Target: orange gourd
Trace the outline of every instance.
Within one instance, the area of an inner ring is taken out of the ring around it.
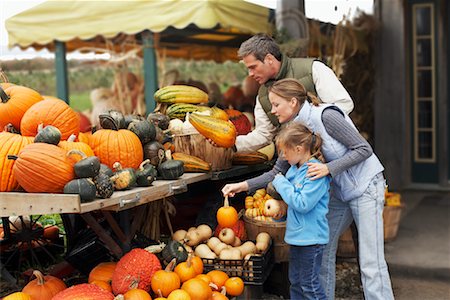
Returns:
[[[92,132],[84,132],[86,133],[80,132],[78,136],[78,141],[81,142],[85,143],[89,145],[89,140],[92,135]]]
[[[230,278],[226,280],[225,285],[224,285],[226,289],[228,295],[233,296],[238,296],[242,294],[244,290],[244,284],[243,280],[239,277],[230,277]]]
[[[28,294],[21,292],[15,292],[3,298],[3,300],[32,300],[30,296]]]
[[[193,300],[196,298],[191,298],[190,294],[186,291],[181,289],[176,289],[178,290],[174,290],[167,298],[167,300]]]
[[[58,293],[63,290],[67,288],[64,282],[60,279],[56,277],[48,275],[44,276],[39,270],[34,270],[33,274],[36,278],[28,283],[23,289],[22,292],[26,293],[26,294],[30,295],[33,300],[46,300],[50,299]]]
[[[71,134],[79,135],[79,116],[69,105],[62,100],[58,99],[46,99],[35,104],[28,109],[23,116],[20,125],[21,135],[36,136],[39,124],[43,124],[43,126],[51,125],[58,128],[61,133],[61,140],[67,140]]]
[[[132,289],[128,291],[122,296],[124,296],[124,300],[150,300],[152,299],[149,293],[148,294],[145,290],[139,289]]]
[[[72,286],[60,292],[50,300],[75,300],[73,299],[82,300],[113,300],[114,296],[111,292],[107,291],[96,285],[84,283],[85,284],[80,284]]]
[[[101,162],[111,168],[113,168],[114,163],[119,162],[123,168],[138,168],[143,159],[143,150],[142,145],[137,135],[130,131],[123,129],[118,131],[107,129],[102,129],[95,132],[90,138],[89,143],[95,155],[99,158]]]
[[[100,281],[104,281],[108,283],[111,283],[112,277],[117,264],[116,262],[104,262],[100,263],[91,270],[89,274],[88,281],[90,283],[95,280]]]
[[[192,263],[192,256],[194,256],[190,253],[187,260],[186,261],[179,264],[175,267],[174,271],[179,277],[182,283],[183,282],[184,282],[195,277],[197,274],[196,270],[194,267]]]
[[[235,126],[230,121],[226,121],[212,117],[199,114],[193,112],[189,117],[189,121],[198,132],[208,139],[212,140],[217,146],[221,147],[228,148],[232,147],[235,143],[237,134]]]
[[[208,284],[203,281],[203,280],[195,278],[193,278],[183,283],[183,284],[181,288],[187,292],[190,295],[191,299],[200,300],[210,300],[212,296],[212,291]]]
[[[67,151],[74,150],[79,150],[83,152],[87,157],[91,156],[95,156],[93,151],[89,145],[83,142],[75,142],[76,138],[76,135],[72,135],[65,141],[60,141],[58,145],[61,148]],[[74,153],[74,158],[75,156],[77,160],[81,160],[83,158],[79,155]]]
[[[1,132],[0,135],[0,192],[7,192],[16,190],[19,188],[19,184],[15,177],[13,173],[13,167],[16,161],[8,159],[7,155],[16,155],[27,145],[33,142],[33,137],[25,137],[18,134],[9,132],[7,128],[5,128],[5,131]]]
[[[105,281],[98,280],[94,280],[88,283],[93,284],[99,286],[101,288],[110,292],[112,292],[112,288],[110,284],[111,283],[109,283]]]
[[[218,209],[216,216],[218,223],[221,227],[225,227],[232,228],[238,222],[239,216],[238,218],[238,213],[234,207],[229,205],[228,196],[225,196],[224,205],[224,206]]]
[[[73,166],[76,161],[67,156],[67,151],[54,145],[43,143],[33,143],[24,147],[18,156],[10,157],[16,160],[13,169],[14,174],[21,187],[26,191],[32,193],[58,193],[63,191],[64,185],[75,177]]]
[[[2,84],[0,87],[0,128],[4,128],[7,124],[11,123],[15,128],[19,129],[22,118],[26,111],[33,105],[38,102],[43,100],[43,97],[37,92],[33,90],[26,87],[15,85],[8,86],[7,84]]]
[[[176,262],[176,258],[171,260],[171,261],[164,270],[160,270],[156,272],[153,276],[151,280],[151,287],[154,292],[163,296],[166,297],[174,290],[179,289],[181,284],[180,278],[177,273],[173,272],[174,267]]]
[[[207,273],[207,275],[211,278],[211,282],[215,284],[217,286],[216,290],[221,290],[225,283],[229,278],[229,277],[224,271],[218,270],[213,270]]]

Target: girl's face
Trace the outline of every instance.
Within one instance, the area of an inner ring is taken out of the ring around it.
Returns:
[[[299,111],[299,103],[296,98],[292,98],[288,100],[277,95],[271,92],[270,91],[269,95],[269,100],[272,106],[271,113],[275,115],[278,119],[280,123],[285,123],[295,118]]]
[[[301,166],[303,164],[308,161],[311,155],[310,151],[306,149],[301,144],[293,148],[285,147],[280,147],[281,153],[281,158],[287,161],[291,166],[293,165],[297,165]]]

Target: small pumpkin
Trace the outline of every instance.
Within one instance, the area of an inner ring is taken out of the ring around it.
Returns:
[[[136,182],[136,174],[134,169],[132,168],[122,168],[121,164],[117,161],[113,166],[115,170],[114,175],[110,178],[113,182],[115,190],[123,190],[129,188],[135,184]]]
[[[218,223],[221,227],[225,227],[232,228],[237,223],[239,218],[236,209],[232,206],[229,205],[228,196],[225,196],[224,205],[224,206],[219,208],[216,214],[216,216]]]
[[[176,258],[173,258],[164,270],[160,270],[156,272],[153,276],[151,280],[151,287],[154,292],[162,296],[166,297],[173,291],[180,288],[181,282],[179,277],[173,270],[176,262]]]
[[[38,132],[34,140],[35,143],[46,143],[56,145],[58,145],[61,139],[61,133],[59,129],[57,127],[50,125],[43,127],[43,124],[39,124],[38,128]]]
[[[104,262],[100,263],[91,270],[89,274],[88,281],[90,283],[95,280],[100,281],[104,281],[108,283],[111,283],[112,277],[117,264],[116,262]]]
[[[191,299],[200,300],[207,300],[211,299],[212,295],[212,291],[208,284],[202,280],[197,278],[193,278],[189,280],[185,282],[184,282],[181,288],[187,292],[190,295]]]
[[[186,250],[182,244],[180,242],[172,240],[169,240],[169,241],[164,248],[161,253],[162,256],[165,262],[169,262],[173,259],[175,258],[177,263],[183,262],[187,260],[188,256],[188,254]]]
[[[56,225],[47,225],[44,227],[43,236],[45,238],[51,240],[56,240],[60,237],[59,236],[60,231],[58,226]]]
[[[100,174],[95,177],[94,178],[94,182],[97,194],[96,195],[100,198],[110,198],[114,191],[114,186],[113,182],[109,176],[105,174]]]
[[[67,194],[78,194],[80,195],[81,203],[84,203],[92,201],[95,198],[96,194],[96,188],[94,182],[89,178],[83,178],[79,179],[75,179],[68,182],[64,187],[64,193]]]
[[[59,147],[68,151],[73,150],[78,150],[83,152],[86,156],[91,157],[89,156],[94,156],[94,153],[92,149],[88,144],[88,143],[80,141],[78,142],[74,141],[76,140],[76,135],[73,134],[69,136],[69,138],[65,141],[61,141],[58,145]],[[78,160],[82,159],[82,156],[76,155],[75,156],[76,160]],[[79,139],[82,135],[82,133],[79,133]]]
[[[123,300],[150,300],[152,299],[150,295],[147,291],[140,289],[130,289],[132,290],[128,290],[123,296]],[[120,300],[121,298],[116,296],[117,300]]]
[[[167,300],[193,300],[189,294],[189,293],[184,290],[180,289],[178,289],[173,291],[172,291],[167,298]]]
[[[128,125],[128,129],[137,135],[143,145],[155,139],[156,135],[156,130],[154,125],[148,121],[146,120],[143,120],[139,121],[133,121]]]
[[[69,150],[68,155],[74,154],[78,154],[83,158],[77,162],[74,166],[74,170],[77,177],[80,178],[90,178],[94,177],[98,175],[100,170],[100,161],[98,157],[97,156],[93,156],[87,157],[86,154],[81,151],[77,150]]]
[[[32,300],[31,296],[23,292],[15,292],[3,298],[3,300]]]
[[[136,182],[138,186],[143,187],[150,186],[157,176],[157,171],[154,166],[150,163],[150,159],[149,161],[148,159],[143,161],[136,172]]]
[[[213,283],[217,286],[216,290],[221,290],[225,283],[229,278],[229,276],[224,271],[220,270],[212,270],[207,273],[207,274],[211,279],[212,283]]]
[[[187,260],[184,262],[179,263],[175,268],[174,271],[179,277],[182,283],[193,278],[197,275],[196,271],[191,261],[193,255],[189,253]]]
[[[51,300],[70,300],[79,299],[100,300],[114,300],[114,295],[110,292],[98,286],[93,284],[84,283],[82,284],[74,285],[60,292],[54,296]]]
[[[244,290],[244,284],[243,280],[239,277],[230,277],[230,278],[226,280],[224,285],[226,289],[227,294],[231,296],[238,296],[242,294]]]
[[[50,299],[58,293],[63,290],[67,288],[64,282],[60,279],[56,277],[48,275],[44,276],[40,271],[34,269],[33,274],[36,278],[28,283],[23,289],[22,292],[26,293],[26,294],[30,295],[33,300],[46,300]]]
[[[94,280],[88,283],[96,285],[98,286],[105,290],[110,291],[108,292],[112,292],[112,288],[110,284],[110,283],[104,281],[98,280]]]
[[[126,125],[124,116],[121,112],[114,110],[110,110],[106,112],[99,115],[99,120],[100,126],[104,129],[118,130],[127,128],[126,127]]]

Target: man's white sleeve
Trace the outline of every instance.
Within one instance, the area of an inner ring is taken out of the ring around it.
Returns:
[[[272,124],[261,105],[257,97],[256,104],[254,109],[255,121],[255,129],[247,135],[241,135],[237,137],[236,144],[237,151],[254,151],[259,149],[271,143],[277,132],[277,128]]]
[[[332,69],[327,66],[323,63],[319,61],[314,61],[312,65],[312,75],[315,86],[318,96],[322,102],[327,103],[334,104],[340,108],[345,114],[350,114],[354,107],[354,103],[349,94],[342,84],[336,76]]]

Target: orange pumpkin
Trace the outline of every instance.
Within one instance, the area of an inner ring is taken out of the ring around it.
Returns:
[[[199,274],[194,278],[196,278],[200,279],[204,281],[209,285],[211,282],[211,277],[209,275],[205,274]]]
[[[115,162],[119,162],[123,168],[138,168],[143,159],[143,150],[142,145],[137,135],[130,131],[123,129],[118,131],[106,129],[102,129],[95,132],[90,139],[89,143],[95,155],[99,158],[101,162],[112,169]]]
[[[55,240],[59,238],[59,235],[60,231],[58,226],[56,225],[48,225],[44,227],[43,236],[45,238],[51,240]]]
[[[21,292],[16,292],[14,293],[9,295],[3,298],[3,300],[32,300],[30,296],[28,294]]]
[[[95,280],[98,281],[104,281],[108,283],[111,283],[112,277],[117,264],[116,262],[104,262],[100,263],[91,270],[89,274],[88,281],[90,283]]]
[[[160,270],[156,272],[153,276],[151,280],[151,287],[154,292],[163,296],[166,297],[174,290],[179,289],[181,284],[180,278],[173,270],[174,266],[176,262],[176,258],[174,258],[167,266],[164,270]]]
[[[89,145],[83,142],[75,142],[76,136],[77,135],[72,135],[66,140],[68,141],[60,141],[58,145],[58,146],[67,151],[73,150],[73,149],[82,151],[82,152],[86,154],[87,157],[91,156],[95,156],[93,151]],[[77,154],[73,155],[75,156],[77,160],[81,160],[83,158],[79,155]]]
[[[229,300],[229,299],[226,295],[226,290],[223,286],[222,292],[217,291],[213,291],[212,294],[212,298],[210,299],[215,300]]]
[[[43,143],[35,143],[25,146],[19,154],[13,159],[16,159],[13,169],[14,174],[17,180],[24,190],[31,193],[58,193],[63,191],[64,185],[75,177],[73,166],[76,161],[67,156],[68,152],[54,145]]]
[[[196,298],[191,298],[190,294],[186,291],[181,289],[176,289],[178,290],[174,290],[167,298],[167,300],[193,300]]]
[[[7,155],[16,155],[27,145],[33,142],[33,137],[25,137],[18,134],[7,132],[9,131],[5,131],[0,133],[0,146],[1,144],[0,153],[0,192],[6,192],[13,191],[19,188],[19,184],[13,174],[13,168],[15,161],[8,159]]]
[[[36,278],[28,283],[23,289],[22,292],[26,293],[26,294],[30,295],[33,300],[46,300],[50,299],[58,293],[63,290],[67,288],[64,282],[60,279],[56,277],[48,275],[44,276],[39,270],[34,270],[33,274]]]
[[[191,262],[197,274],[199,274],[203,273],[203,267],[204,267],[202,259],[198,256],[194,256],[196,255],[192,256]]]
[[[80,132],[77,139],[78,139],[79,142],[83,142],[84,143],[89,144],[89,139],[92,135],[92,132],[84,132],[86,133]]]
[[[209,300],[212,296],[212,291],[208,284],[203,281],[203,280],[195,278],[193,278],[183,283],[183,284],[181,288],[187,292],[190,295],[191,299],[200,300]]]
[[[176,266],[174,271],[179,277],[182,283],[183,282],[184,282],[195,277],[197,273],[192,263],[191,264],[192,258],[192,254],[189,254],[188,259],[184,262],[181,263]]]
[[[242,294],[244,290],[244,284],[243,280],[239,277],[229,277],[231,278],[227,279],[224,286],[225,286],[227,294],[231,296],[238,296]]]
[[[152,299],[150,295],[145,290],[139,289],[132,289],[128,291],[122,296],[124,296],[124,300],[150,300]]]
[[[101,288],[110,292],[112,292],[112,288],[110,284],[111,283],[109,283],[105,281],[98,280],[94,280],[88,283],[93,284],[99,286]]]
[[[207,275],[211,278],[211,282],[215,284],[217,286],[216,290],[221,290],[225,283],[229,278],[229,277],[224,271],[218,270],[213,270],[207,273]]]
[[[43,97],[37,92],[33,90],[26,87],[16,85],[8,86],[3,84],[0,88],[0,128],[5,128],[3,127],[10,123],[16,128],[19,129],[22,118],[26,111],[33,105],[38,102],[43,100]]]
[[[113,300],[114,296],[111,292],[107,291],[96,285],[84,283],[85,284],[80,284],[72,286],[60,292],[50,300],[75,300],[73,299],[82,300]]]
[[[235,208],[231,206],[229,206],[228,196],[225,196],[224,206],[218,209],[217,213],[216,215],[219,226],[224,227],[232,228],[237,223],[239,218],[237,212]]]
[[[36,135],[39,124],[43,124],[44,126],[51,125],[57,127],[61,133],[61,140],[67,140],[71,134],[79,135],[79,116],[69,105],[62,100],[58,99],[46,99],[35,104],[28,109],[23,116],[20,125],[22,135],[32,136]]]

